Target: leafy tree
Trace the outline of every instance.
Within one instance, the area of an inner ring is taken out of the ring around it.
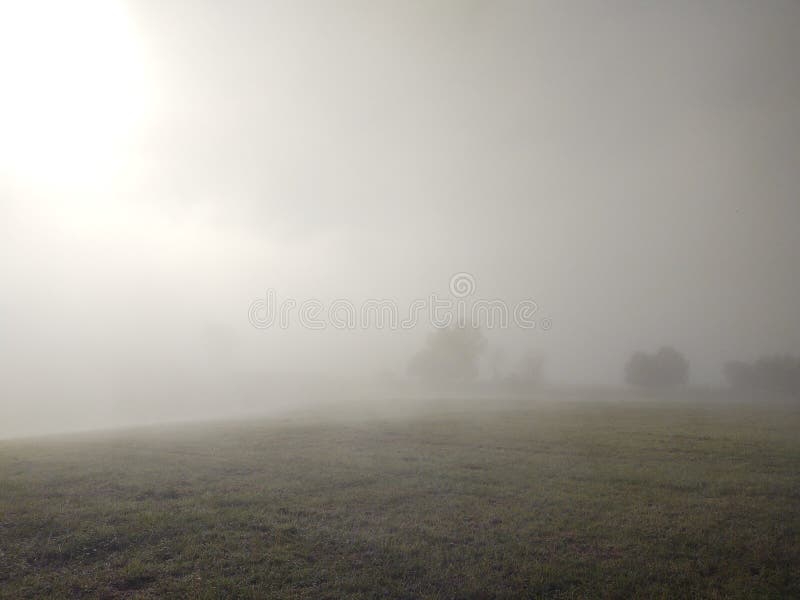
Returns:
[[[681,353],[670,347],[663,347],[653,354],[647,354],[643,352],[636,352],[627,363],[625,370],[625,376],[626,382],[632,385],[648,388],[666,388],[686,384],[688,380],[689,363]]]
[[[732,361],[725,364],[724,369],[725,378],[731,388],[740,389],[753,389],[757,387],[755,379],[755,370],[753,365],[742,361]]]
[[[426,382],[436,384],[467,382],[475,379],[479,372],[478,359],[487,348],[487,340],[481,330],[460,323],[447,328],[440,328],[429,335],[424,346],[411,360],[408,367],[408,373]]]
[[[787,355],[777,355],[762,357],[752,364],[741,362],[730,362],[726,364],[724,370],[727,381],[733,388],[763,391],[792,395],[800,397],[800,359]]]

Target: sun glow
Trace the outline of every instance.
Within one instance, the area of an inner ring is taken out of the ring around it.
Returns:
[[[123,4],[115,0],[25,0],[0,2],[0,174],[37,185],[55,185],[91,181],[108,176],[119,164],[121,155],[132,141],[147,116],[153,101],[141,43]]]

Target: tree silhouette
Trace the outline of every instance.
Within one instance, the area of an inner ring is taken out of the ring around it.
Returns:
[[[461,324],[457,324],[450,327],[438,329],[429,335],[424,346],[410,361],[407,372],[425,382],[437,384],[473,381],[479,373],[478,360],[487,347],[487,341],[480,329]]]
[[[688,379],[688,373],[689,363],[681,353],[670,347],[662,347],[654,354],[647,354],[643,352],[636,352],[627,363],[625,370],[625,376],[626,382],[632,385],[649,388],[665,388],[685,384]]]

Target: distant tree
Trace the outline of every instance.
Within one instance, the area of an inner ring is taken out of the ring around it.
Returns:
[[[425,346],[413,356],[408,366],[408,373],[427,383],[440,384],[467,382],[474,380],[479,374],[478,359],[487,348],[487,340],[481,330],[464,324],[458,324],[447,328],[438,329],[428,336]]]
[[[787,394],[800,397],[800,359],[789,355],[762,356],[753,364],[741,362],[730,362],[726,364],[724,369],[726,378],[730,386],[737,389],[743,389],[765,391],[781,394]]]
[[[755,376],[762,388],[776,392],[794,395],[800,397],[800,359],[787,355],[760,358],[755,365]]]
[[[541,384],[543,377],[544,358],[541,353],[531,350],[527,350],[522,356],[511,376],[514,383],[527,387],[535,386]]]
[[[626,382],[632,385],[648,388],[666,388],[686,384],[688,380],[689,363],[681,353],[670,347],[663,347],[653,354],[647,354],[643,352],[636,352],[630,359],[625,368],[625,376]]]
[[[755,377],[755,370],[752,364],[740,361],[732,361],[725,364],[724,369],[724,376],[730,387],[737,389],[753,389],[757,387]]]
[[[495,348],[491,353],[488,359],[488,364],[492,380],[496,382],[503,380],[503,372],[506,361],[506,354],[503,348]]]

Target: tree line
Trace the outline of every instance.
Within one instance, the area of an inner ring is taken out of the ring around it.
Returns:
[[[408,366],[408,374],[426,384],[436,387],[473,382],[480,376],[479,362],[488,349],[488,340],[479,328],[459,324],[436,330],[428,336],[424,345],[411,359]],[[736,361],[724,365],[725,379],[731,388],[742,391],[753,391],[789,395],[800,398],[800,358],[786,355],[764,356],[752,363]],[[681,352],[669,346],[665,346],[652,353],[638,351],[633,353],[624,367],[624,380],[629,385],[645,389],[666,389],[687,385],[689,380],[689,362]],[[500,375],[496,363],[500,353],[495,353],[491,359],[494,382],[513,389],[526,389],[541,383],[543,375],[543,360],[541,355],[532,351],[525,354],[515,369],[508,374]]]

